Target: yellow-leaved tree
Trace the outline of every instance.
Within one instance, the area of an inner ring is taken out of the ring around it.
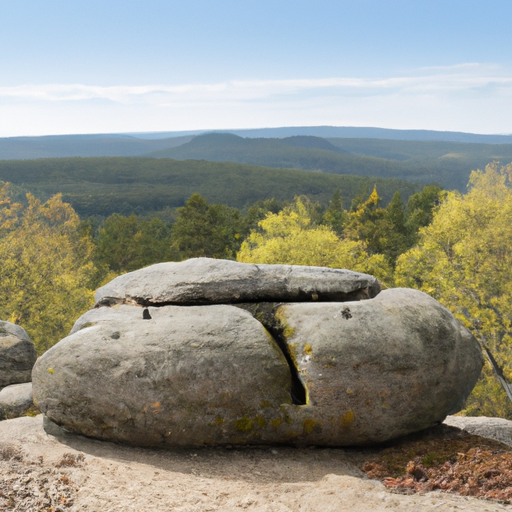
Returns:
[[[388,281],[391,271],[386,259],[383,255],[369,255],[366,250],[365,244],[361,241],[342,240],[327,226],[315,224],[308,210],[308,200],[304,198],[296,198],[294,203],[275,214],[271,213],[258,223],[259,230],[253,231],[243,243],[237,255],[237,260],[243,262],[323,266],[334,268],[343,268],[373,274],[384,282]]]
[[[91,306],[93,292],[91,288],[94,269],[91,258],[93,246],[89,236],[80,232],[78,216],[69,204],[63,203],[60,195],[54,196],[44,203],[28,193],[26,205],[12,200],[9,185],[4,185],[0,190],[0,318],[18,324],[27,330],[40,355],[67,334],[78,316]]]
[[[431,224],[420,231],[419,244],[398,258],[395,277],[397,286],[405,286],[417,288],[431,295],[451,310],[470,330],[483,337],[498,361],[504,368],[509,381],[512,377],[512,190],[511,186],[512,164],[504,167],[494,163],[486,167],[485,172],[476,171],[471,174],[468,193],[464,195],[456,192],[450,192],[435,213]],[[512,406],[492,374],[491,367],[487,364],[481,378],[467,403],[467,414],[497,416],[512,418]]]

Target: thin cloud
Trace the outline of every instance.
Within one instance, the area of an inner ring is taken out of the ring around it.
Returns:
[[[205,84],[159,84],[106,86],[78,84],[30,84],[0,88],[0,136],[56,134],[61,133],[93,133],[243,128],[266,126],[298,126],[327,124],[341,126],[378,126],[404,129],[409,128],[466,131],[481,133],[510,133],[512,116],[506,114],[512,103],[512,71],[498,66],[469,63],[454,66],[408,70],[394,76],[369,78],[353,77],[302,78],[287,80],[235,80]]]
[[[209,103],[221,101],[238,102],[286,97],[304,94],[310,96],[330,94],[351,96],[355,93],[372,95],[452,93],[485,88],[489,86],[512,90],[512,73],[507,73],[499,67],[471,63],[447,67],[425,68],[415,70],[408,75],[373,79],[352,77],[337,77],[314,79],[268,80],[235,80],[210,84],[153,85],[131,86],[95,86],[80,84],[53,84],[0,87],[0,100],[14,100],[18,102],[78,102],[97,99],[123,104],[144,103],[163,106],[173,105],[177,102]]]

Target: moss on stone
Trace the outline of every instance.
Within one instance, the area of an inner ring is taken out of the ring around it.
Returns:
[[[339,425],[341,428],[345,428],[349,426],[353,423],[355,416],[353,411],[349,409],[344,415],[340,416],[338,421]]]
[[[256,423],[258,427],[262,428],[266,427],[267,423],[266,419],[261,415],[257,415],[255,419]]]
[[[313,419],[306,419],[302,421],[304,432],[305,434],[309,434],[313,432],[314,429],[317,424],[315,420]]]
[[[283,423],[283,419],[280,417],[270,420],[270,423],[273,428],[277,428]]]
[[[253,423],[251,419],[245,416],[234,422],[235,429],[242,432],[248,432],[252,430],[253,428]]]

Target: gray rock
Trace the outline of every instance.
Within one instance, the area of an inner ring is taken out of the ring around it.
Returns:
[[[260,301],[272,302],[314,300],[335,300],[340,301],[374,297],[380,290],[380,284],[373,276],[348,270],[290,265],[258,265],[206,258],[196,258],[177,263],[172,262],[156,264],[118,277],[97,290],[95,298],[98,305],[110,305],[121,303],[150,305],[173,304],[212,304]]]
[[[448,416],[444,422],[447,425],[461,429],[471,434],[490,439],[493,439],[508,445],[512,447],[512,421],[501,418],[491,417],[476,417],[454,416]]]
[[[19,326],[5,321],[0,321],[0,388],[13,384],[28,382],[31,380],[31,374],[32,368],[37,358],[37,354],[34,346],[25,330]]]
[[[264,327],[248,313],[232,306],[213,305],[205,306],[149,308],[151,320],[144,320],[141,308],[130,306],[97,309],[86,314],[88,322],[48,351],[36,363],[33,373],[35,403],[53,422],[71,432],[138,445],[185,444],[244,442],[249,434],[256,441],[267,442],[266,431],[255,428],[272,420],[283,404],[290,403],[290,372],[284,356]]]
[[[370,300],[343,302],[177,306],[148,307],[147,312],[134,305],[94,308],[77,321],[71,334],[38,359],[33,372],[35,403],[50,420],[67,431],[118,442],[148,446],[216,444],[244,444],[279,443],[325,445],[359,445],[379,442],[432,426],[459,409],[479,376],[483,360],[478,343],[442,305],[423,293],[407,289],[391,289]],[[159,304],[166,287],[162,284],[157,294],[142,290],[138,278],[136,291],[110,293],[101,297],[153,297]],[[156,265],[154,286],[169,282]],[[204,283],[214,282],[205,276]]]
[[[24,414],[31,408],[33,404],[32,383],[27,383],[11,385],[4,388],[0,391],[0,420],[16,418]]]
[[[301,417],[310,418],[315,428],[307,440],[313,444],[354,445],[375,443],[427,428],[443,421],[446,416],[460,410],[478,379],[483,363],[483,358],[479,344],[469,331],[460,325],[449,311],[428,295],[412,289],[396,288],[383,291],[375,299],[351,303],[287,304],[280,307],[276,313],[283,325],[283,333],[292,356],[296,363],[308,395],[307,405],[299,408]]]

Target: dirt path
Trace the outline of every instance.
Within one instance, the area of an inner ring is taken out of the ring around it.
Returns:
[[[21,418],[0,422],[0,465],[1,471],[0,510],[37,511],[51,503],[55,511],[80,511],[103,512],[117,511],[158,512],[248,511],[283,512],[362,512],[487,511],[512,510],[512,507],[493,502],[438,493],[404,495],[391,493],[378,481],[367,479],[356,465],[361,458],[361,451],[355,450],[314,448],[299,449],[286,447],[229,449],[224,448],[186,449],[163,451],[124,447],[70,435],[51,436],[43,430],[42,416]],[[5,506],[8,499],[12,499],[10,508]]]

